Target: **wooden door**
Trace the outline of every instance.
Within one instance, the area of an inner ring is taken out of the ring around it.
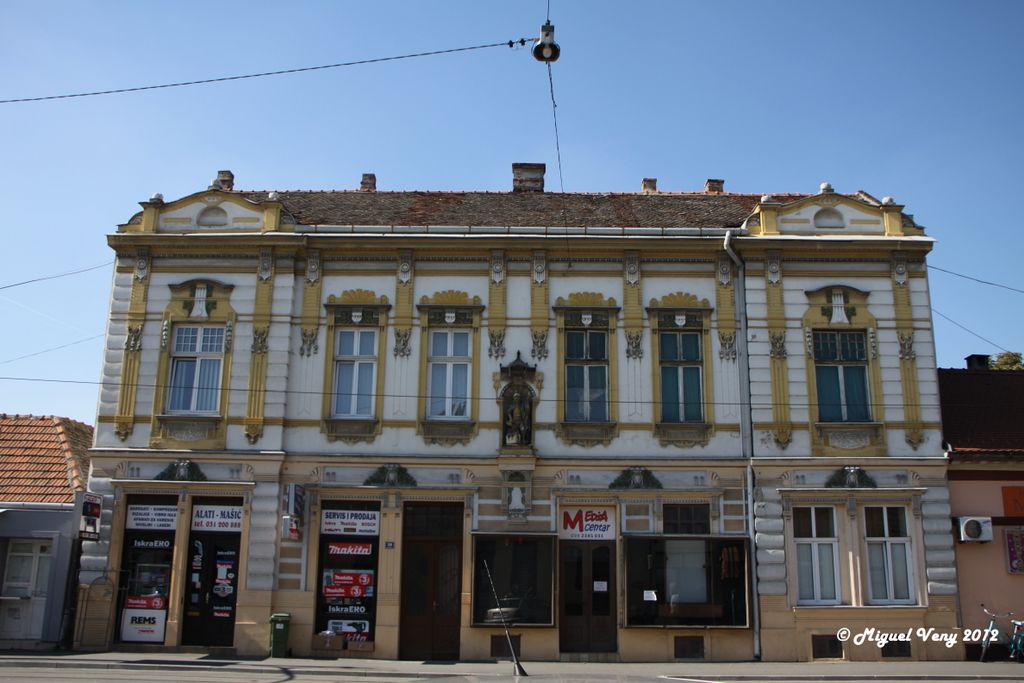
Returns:
[[[559,554],[560,616],[559,627],[561,652],[615,652],[617,647],[616,625],[615,543],[608,541],[561,541]]]
[[[407,504],[403,516],[402,576],[399,655],[401,659],[430,660],[457,660],[459,656],[459,632],[461,624],[462,520],[462,506],[435,504],[425,505]]]

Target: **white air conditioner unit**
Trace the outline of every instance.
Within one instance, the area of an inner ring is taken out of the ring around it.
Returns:
[[[966,516],[957,518],[958,530],[958,540],[962,542],[988,542],[993,540],[992,521],[992,517],[982,517]]]

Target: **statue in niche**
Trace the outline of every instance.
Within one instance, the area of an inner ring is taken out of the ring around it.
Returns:
[[[504,411],[504,428],[503,445],[510,447],[529,447],[532,442],[532,411],[527,398],[518,387],[511,387],[510,391],[506,392]]]

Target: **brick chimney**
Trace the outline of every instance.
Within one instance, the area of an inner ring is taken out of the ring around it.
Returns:
[[[364,173],[361,178],[360,187],[360,191],[367,192],[376,192],[376,178],[375,174],[369,173]]]
[[[220,170],[217,174],[217,181],[219,184],[221,189],[228,191],[234,190],[234,174],[229,170]]]
[[[708,179],[705,181],[704,190],[705,193],[720,193],[724,192],[724,179]]]
[[[542,163],[512,163],[513,179],[513,192],[544,192],[544,176],[546,169],[546,165]]]
[[[990,367],[990,356],[982,354],[973,354],[965,357],[966,364],[966,368],[970,370],[988,370]]]
[[[657,178],[642,178],[642,192],[645,194],[657,193]]]

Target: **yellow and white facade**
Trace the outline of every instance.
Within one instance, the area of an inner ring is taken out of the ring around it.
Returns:
[[[504,620],[523,658],[626,661],[810,659],[813,639],[848,624],[955,626],[955,583],[937,410],[934,359],[924,258],[933,244],[897,205],[861,194],[766,197],[728,194],[712,181],[703,193],[660,194],[651,182],[635,195],[562,195],[543,192],[543,166],[516,164],[510,193],[377,192],[371,176],[359,192],[237,192],[227,171],[209,189],[168,203],[157,196],[108,239],[117,256],[90,489],[106,495],[102,540],[84,545],[77,640],[79,647],[230,648],[243,655],[269,650],[272,614],[289,614],[287,647],[293,654],[468,660],[507,654]],[[946,650],[917,646],[896,655],[927,659],[951,656]],[[879,654],[846,647],[840,656],[867,660]]]

